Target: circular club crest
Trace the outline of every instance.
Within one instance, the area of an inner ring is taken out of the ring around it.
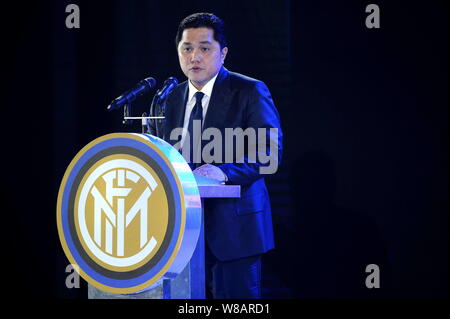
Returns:
[[[143,291],[157,285],[162,278],[172,278],[182,271],[192,256],[199,236],[201,221],[201,203],[198,189],[194,176],[181,154],[161,139],[145,134],[117,133],[107,135],[94,140],[82,149],[71,162],[64,175],[59,192],[57,206],[57,223],[60,240],[67,257],[72,264],[77,265],[81,276],[89,283],[97,288],[110,293],[125,294]]]

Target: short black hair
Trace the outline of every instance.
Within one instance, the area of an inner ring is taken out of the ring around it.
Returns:
[[[184,29],[195,28],[200,28],[205,27],[213,30],[213,36],[215,41],[219,42],[221,49],[227,46],[227,43],[225,29],[225,25],[223,21],[218,17],[212,13],[194,13],[183,19],[179,25],[175,40],[176,47],[178,48],[178,45],[181,40]]]

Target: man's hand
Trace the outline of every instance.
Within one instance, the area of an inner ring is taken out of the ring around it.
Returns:
[[[228,180],[226,176],[221,169],[213,165],[209,164],[205,164],[195,169],[193,172],[199,175],[200,175],[216,180],[220,182],[224,182]]]

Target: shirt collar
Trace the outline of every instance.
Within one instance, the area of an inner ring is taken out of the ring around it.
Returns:
[[[211,96],[214,84],[219,73],[217,73],[212,79],[208,81],[206,85],[205,84],[201,90],[199,90],[194,87],[194,86],[189,79],[188,81],[189,87],[189,89],[188,101],[191,101],[195,93],[200,91],[210,98]]]

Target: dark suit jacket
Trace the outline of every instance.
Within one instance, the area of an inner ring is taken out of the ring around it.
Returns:
[[[278,134],[276,155],[279,163],[281,158],[282,138],[279,116],[272,99],[269,91],[263,82],[229,71],[222,67],[215,82],[203,126],[203,131],[211,127],[219,129],[223,136],[222,163],[211,163],[217,166],[229,177],[227,183],[241,185],[241,199],[208,199],[204,201],[206,243],[217,258],[222,261],[226,261],[263,253],[273,248],[274,244],[270,200],[264,179],[259,170],[261,164],[258,160],[254,163],[245,158],[243,163],[224,163],[225,155],[225,128],[240,128],[245,129],[251,127],[257,131],[258,128],[278,128]],[[188,82],[186,81],[177,86],[167,98],[165,111],[164,139],[173,145],[180,141],[170,139],[170,132],[175,128],[182,128],[183,124],[188,94]],[[203,145],[209,141],[202,141]]]

